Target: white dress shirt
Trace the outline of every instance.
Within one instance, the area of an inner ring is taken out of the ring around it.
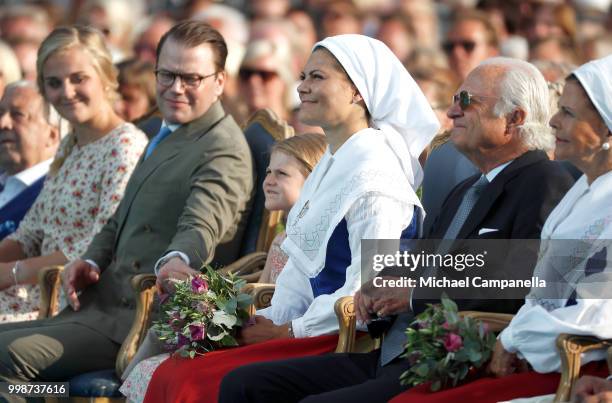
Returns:
[[[4,187],[0,194],[0,209],[6,205],[23,191],[26,189],[42,177],[47,174],[50,165],[53,159],[48,159],[48,160],[41,162],[14,175],[10,176],[6,173],[2,176],[0,176],[0,182]]]

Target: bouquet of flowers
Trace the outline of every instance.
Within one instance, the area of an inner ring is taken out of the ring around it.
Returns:
[[[237,346],[236,335],[237,330],[249,320],[249,308],[252,302],[251,296],[240,291],[246,283],[232,275],[225,277],[207,266],[202,273],[185,280],[173,280],[175,292],[161,301],[162,312],[161,319],[153,323],[153,328],[169,350],[174,351],[183,357],[194,357],[221,347]]]
[[[461,318],[458,313],[457,305],[443,293],[441,304],[429,305],[427,309],[417,317],[410,327],[406,330],[407,338],[405,357],[410,361],[411,365],[410,369],[403,373],[400,379],[403,385],[415,386],[427,382],[431,382],[430,391],[436,391],[451,386],[456,386],[458,382],[464,379],[472,369],[479,369],[490,359],[496,340],[495,335],[487,329],[486,324],[468,317]]]

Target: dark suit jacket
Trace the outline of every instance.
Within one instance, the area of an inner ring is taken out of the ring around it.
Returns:
[[[486,187],[469,215],[449,253],[457,252],[462,249],[462,239],[539,239],[542,228],[549,214],[573,184],[575,179],[558,162],[550,161],[543,151],[529,151],[516,159],[496,176],[494,180]],[[453,189],[444,203],[437,218],[426,238],[439,239],[443,237],[461,203],[464,194],[481,175],[477,174],[462,182]],[[461,310],[482,310],[514,313],[522,304],[523,300],[503,301],[477,300],[457,301]],[[520,248],[516,250],[508,250],[504,258],[508,262],[520,262],[520,264],[535,264],[537,250],[528,253]],[[415,289],[413,296],[413,309],[418,313],[424,309],[424,303],[433,301],[424,299],[419,301],[419,289]],[[481,228],[496,229],[497,231],[478,234]]]
[[[251,154],[244,136],[232,117],[226,115],[219,101],[200,118],[182,126],[162,141],[148,158],[139,162],[131,177],[122,200],[112,218],[95,237],[83,257],[95,261],[102,270],[100,280],[86,289],[80,296],[81,308],[77,313],[68,308],[51,320],[59,322],[77,322],[94,329],[119,343],[125,338],[133,319],[136,298],[130,286],[130,277],[140,273],[152,273],[156,261],[167,252],[176,250],[187,254],[194,269],[212,261],[228,263],[237,257],[253,191],[253,168]]]
[[[33,204],[43,187],[46,176],[43,176],[29,186],[20,193],[0,209],[0,241],[18,228],[20,222]]]

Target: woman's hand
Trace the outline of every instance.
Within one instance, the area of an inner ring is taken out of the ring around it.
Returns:
[[[289,337],[288,324],[277,326],[270,320],[262,316],[254,316],[254,324],[243,328],[240,335],[239,342],[242,345],[248,345],[263,342],[269,340]]]
[[[488,371],[493,375],[497,377],[504,377],[516,372],[525,372],[529,370],[527,362],[518,358],[516,354],[507,352],[500,340],[497,340],[491,361],[488,367]]]
[[[608,380],[601,378],[590,376],[582,376],[576,383],[572,389],[572,402],[592,403],[607,402],[612,402],[612,380]]]
[[[14,285],[14,280],[13,276],[12,271],[14,263],[0,263],[0,290],[4,290]]]

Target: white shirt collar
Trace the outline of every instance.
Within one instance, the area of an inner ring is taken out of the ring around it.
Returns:
[[[490,171],[485,175],[489,183],[491,183],[498,174],[506,167],[514,161],[515,160],[511,160],[507,162],[496,167]]]
[[[161,127],[165,127],[164,126],[169,128],[171,132],[173,132],[178,129],[181,125],[179,124],[172,124],[168,123],[164,120],[162,120],[162,124]]]
[[[54,159],[48,159],[22,171],[12,176],[14,178],[18,180],[27,186],[31,185],[47,173],[51,164]]]

